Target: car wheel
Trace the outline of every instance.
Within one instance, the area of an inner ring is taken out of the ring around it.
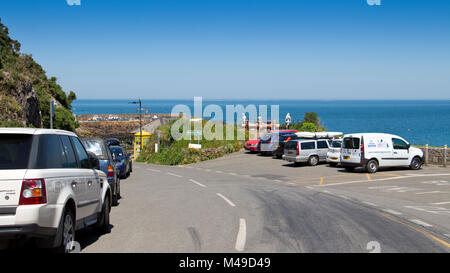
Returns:
[[[102,211],[100,215],[97,223],[95,227],[101,234],[109,233],[110,229],[109,230],[110,222],[110,213],[109,198],[107,195],[103,204]]]
[[[116,179],[115,192],[113,194],[112,201],[112,205],[114,206],[118,206],[119,203],[118,203],[120,191],[120,179],[118,178]]]
[[[316,166],[319,162],[319,158],[316,156],[311,156],[308,161],[308,164],[311,166]]]
[[[376,160],[371,160],[367,163],[366,168],[367,172],[370,173],[375,173],[377,172],[379,168],[378,163]]]
[[[419,170],[422,166],[422,160],[420,158],[416,157],[414,158],[413,159],[411,163],[410,168],[410,169],[415,170]]]
[[[71,251],[70,247],[72,246],[75,241],[75,219],[74,215],[72,211],[68,209],[64,209],[62,220],[60,224],[61,234],[62,238],[61,239],[61,244],[54,249],[57,253],[68,253]]]

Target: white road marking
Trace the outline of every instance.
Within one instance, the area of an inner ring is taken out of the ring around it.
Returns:
[[[180,176],[180,175],[168,172],[167,174],[173,176],[181,178],[183,176]]]
[[[433,227],[433,226],[429,224],[418,219],[410,219],[410,221],[422,226],[427,227]]]
[[[450,204],[450,202],[442,202],[438,203],[432,203],[432,205],[441,205]]]
[[[370,206],[378,207],[378,205],[373,203],[363,201],[362,203],[363,203]]]
[[[219,174],[223,173],[223,171],[216,171],[216,173],[220,173]]]
[[[275,180],[274,181],[274,182],[278,182],[279,183],[284,182],[282,181],[277,179]]]
[[[442,207],[424,206],[405,206],[405,208],[409,208],[412,209],[429,213],[436,214],[449,215],[450,213],[450,209],[449,209]]]
[[[445,234],[443,235],[450,238],[450,234]]]
[[[444,191],[432,191],[428,192],[424,192],[416,193],[417,195],[430,194],[439,194],[446,193],[450,193],[450,192],[446,191],[442,192]]]
[[[394,210],[388,209],[384,209],[385,212],[396,215],[402,215],[402,213],[400,212],[398,212]]]
[[[229,175],[237,176],[237,174],[235,173],[229,173]]]
[[[346,196],[340,195],[337,196],[343,199],[350,200],[350,198]]]
[[[147,168],[147,170],[155,172],[159,172],[158,173],[162,171],[154,169]]]
[[[415,175],[411,175],[400,177],[393,177],[377,179],[373,179],[369,181],[367,179],[354,181],[335,183],[325,184],[317,186],[315,187],[322,187],[329,186],[344,185],[358,183],[364,183],[380,181],[385,181],[394,180],[407,179],[413,177],[424,177],[443,176],[450,176],[450,173],[446,173],[444,174],[433,174]]]
[[[246,223],[245,219],[241,218],[240,220],[240,224],[236,242],[235,247],[236,250],[240,252],[244,251],[246,242]]]
[[[294,186],[298,185],[297,184],[289,182],[287,183],[286,184]]]
[[[236,205],[223,195],[219,193],[216,194],[220,197],[230,205],[230,206],[235,207],[236,207]]]
[[[210,169],[205,169],[206,172],[212,172],[212,170]]]
[[[199,186],[206,188],[206,186],[192,179],[188,180],[193,183],[198,185]]]

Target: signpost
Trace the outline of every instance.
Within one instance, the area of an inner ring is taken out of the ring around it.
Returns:
[[[202,131],[200,130],[188,130],[188,133],[190,137],[189,149],[201,149],[202,145],[200,144],[200,140],[202,136]],[[194,136],[194,140],[196,135],[197,137],[197,144],[192,143],[192,136]]]
[[[50,129],[53,129],[53,119],[55,115],[55,102],[56,101],[52,100],[50,102]]]

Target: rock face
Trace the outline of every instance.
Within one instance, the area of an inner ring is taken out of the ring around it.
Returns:
[[[37,94],[33,88],[31,82],[21,82],[17,87],[14,91],[13,89],[12,94],[16,100],[21,106],[23,111],[23,115],[22,117],[24,121],[26,127],[32,126],[36,128],[42,128],[42,118],[40,110],[39,100]]]

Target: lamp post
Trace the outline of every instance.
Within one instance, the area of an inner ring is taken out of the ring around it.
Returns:
[[[140,150],[142,153],[143,147],[142,130],[142,103],[140,98],[136,101],[130,102],[130,104],[139,104],[139,115],[140,131]]]

